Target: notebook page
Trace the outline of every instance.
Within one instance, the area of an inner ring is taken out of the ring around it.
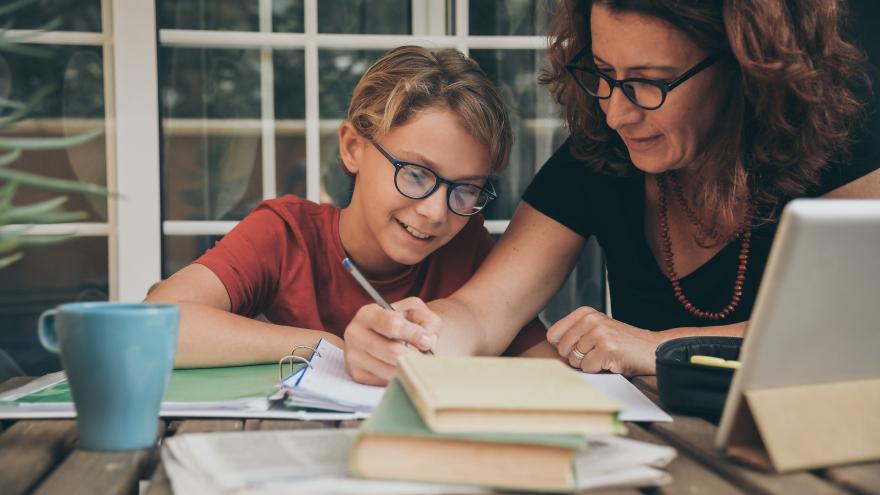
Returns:
[[[310,361],[311,367],[304,368],[298,373],[285,380],[285,386],[293,390],[294,397],[298,392],[311,397],[319,397],[329,405],[335,404],[347,409],[353,407],[358,410],[372,410],[379,402],[385,389],[384,387],[363,385],[355,382],[345,369],[343,350],[326,341],[321,340],[317,348],[318,352],[314,353]]]

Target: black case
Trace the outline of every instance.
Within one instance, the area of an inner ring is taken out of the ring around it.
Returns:
[[[700,416],[716,423],[721,415],[734,372],[732,369],[694,364],[689,363],[691,355],[703,355],[719,357],[728,360],[738,360],[743,338],[729,337],[686,337],[668,341],[660,345],[656,352],[656,374],[660,401],[669,410],[688,415]]]

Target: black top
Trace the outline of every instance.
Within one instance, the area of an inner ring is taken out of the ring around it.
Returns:
[[[777,226],[776,222],[753,227],[748,266],[742,298],[736,310],[722,320],[705,320],[689,314],[675,298],[671,283],[655,259],[645,237],[645,176],[638,171],[625,177],[614,177],[591,171],[583,164],[571,156],[569,138],[543,166],[523,195],[523,199],[532,206],[585,238],[595,235],[605,254],[613,315],[616,319],[643,329],[658,330],[687,326],[705,326],[734,323],[749,320]],[[865,125],[855,134],[849,161],[828,166],[823,172],[819,187],[813,188],[804,197],[820,196],[880,168],[880,80],[873,74],[874,96],[868,104]],[[680,280],[683,291],[695,306],[706,311],[719,311],[729,303],[736,274],[740,241],[730,243],[704,264]]]

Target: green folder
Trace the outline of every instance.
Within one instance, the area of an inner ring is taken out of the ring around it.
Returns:
[[[280,387],[278,365],[274,364],[210,368],[178,369],[173,371],[163,402],[216,402],[231,401],[252,398],[266,398],[275,393]],[[15,403],[68,403],[72,402],[67,379],[51,386],[17,399]]]

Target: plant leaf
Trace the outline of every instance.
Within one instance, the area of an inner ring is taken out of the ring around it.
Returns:
[[[10,265],[23,257],[23,253],[19,252],[9,256],[0,258],[0,269]]]
[[[22,108],[25,104],[17,101],[4,98],[0,98],[0,108]]]
[[[40,58],[48,58],[52,52],[42,47],[38,47],[17,43],[7,41],[8,38],[0,37],[0,52],[4,52],[9,53]]]
[[[35,187],[43,189],[65,192],[71,192],[100,195],[115,197],[120,195],[109,191],[104,187],[96,184],[84,183],[62,179],[51,178],[5,168],[0,168],[0,179],[4,179],[17,182],[21,184]]]
[[[65,148],[86,142],[103,133],[103,129],[96,129],[73,136],[61,138],[39,137],[0,137],[0,149],[40,150]]]
[[[19,158],[21,154],[21,150],[15,150],[0,156],[0,167],[7,165],[15,161]]]
[[[30,4],[36,3],[36,0],[16,0],[4,6],[0,7],[0,16],[8,14],[16,11]]]
[[[0,118],[0,129],[7,127],[16,122],[27,118],[29,113],[41,103],[45,98],[47,96],[55,90],[55,85],[49,84],[37,90],[34,93],[22,107],[16,109],[7,116]]]

